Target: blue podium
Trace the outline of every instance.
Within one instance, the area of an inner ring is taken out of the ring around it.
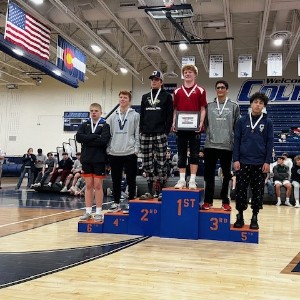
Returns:
[[[201,198],[202,193],[202,189],[191,190],[185,189],[180,190],[172,188],[167,188],[162,190],[162,205],[161,218],[160,231],[161,237],[179,238],[186,239],[198,239],[198,215],[199,205]]]
[[[106,213],[104,217],[104,220],[103,233],[107,233],[124,234],[128,234],[128,214],[124,214],[121,212],[117,212],[115,213]]]
[[[83,221],[79,221],[78,224],[78,232],[93,233],[102,233],[103,231],[103,226],[104,222],[95,222],[92,218],[91,220]]]
[[[225,211],[220,208],[212,208],[209,210],[199,210],[199,239],[217,240],[224,241],[229,240],[230,232],[230,211]]]
[[[196,190],[183,189],[165,188],[162,192],[162,202],[157,199],[145,200],[136,199],[129,201],[130,214],[123,214],[122,212],[112,213],[105,213],[104,222],[96,222],[92,219],[87,221],[82,221],[78,222],[78,232],[95,233],[129,234],[134,235],[156,236],[169,238],[190,239],[201,239],[250,243],[259,243],[259,231],[250,229],[248,224],[239,229],[234,228],[230,223],[231,212],[218,208],[211,208],[208,210],[199,210],[199,205],[203,193],[203,189],[194,189]]]
[[[136,199],[138,200],[133,200],[129,201],[130,212],[129,216],[128,233],[134,235],[143,235],[156,236],[160,236],[161,211],[161,202],[156,199],[150,200],[140,200]]]

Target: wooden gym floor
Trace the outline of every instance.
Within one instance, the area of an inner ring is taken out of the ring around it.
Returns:
[[[292,207],[266,205],[259,215],[260,233],[260,244],[248,244],[202,240],[182,240],[153,237],[147,238],[137,236],[104,234],[86,234],[77,232],[78,216],[82,214],[84,205],[84,198],[73,198],[65,195],[40,193],[23,188],[19,191],[14,190],[17,179],[3,178],[0,194],[0,299],[187,299],[300,299],[300,273],[291,272],[300,261],[300,210]],[[246,221],[250,221],[251,213],[249,209],[246,213]],[[236,211],[233,210],[231,223],[235,218]],[[214,206],[219,207],[221,202],[215,201]]]

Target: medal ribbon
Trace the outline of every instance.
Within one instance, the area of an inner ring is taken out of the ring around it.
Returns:
[[[188,99],[190,96],[195,90],[197,86],[197,84],[195,84],[192,90],[188,93],[187,92],[184,86],[182,84],[182,88]]]
[[[97,121],[95,125],[94,126],[93,121],[91,117],[91,129],[92,133],[95,133],[97,127],[99,123],[101,118]]]
[[[128,113],[130,109],[131,108],[128,108],[123,119],[122,119],[121,115],[120,106],[117,111],[118,111],[120,122],[122,127],[123,126],[124,126],[126,119],[128,115]],[[155,99],[154,102],[156,99],[155,97]],[[151,95],[152,97],[152,94]]]
[[[249,114],[250,122],[252,130],[253,132],[255,128],[263,117],[263,112],[261,115],[254,125],[253,126],[252,117],[251,111]]]
[[[227,103],[228,99],[228,98],[227,96],[223,106],[221,110],[220,109],[219,101],[218,98],[216,99],[218,111],[219,112],[219,116],[221,116],[224,109]]]
[[[161,90],[161,87],[157,92],[157,93],[154,99],[153,98],[152,88],[151,91],[151,105],[153,106],[155,103],[158,97]]]

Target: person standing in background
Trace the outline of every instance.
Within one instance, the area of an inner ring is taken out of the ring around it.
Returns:
[[[141,102],[140,125],[140,146],[143,162],[143,167],[146,175],[148,186],[148,193],[147,193],[139,198],[145,200],[152,199],[154,191],[154,173],[155,171],[154,162],[156,159],[157,167],[157,171],[160,189],[161,190],[165,185],[167,178],[166,153],[167,147],[167,137],[171,129],[173,112],[173,105],[172,96],[163,87],[163,77],[161,71],[154,71],[149,78],[151,81],[151,91],[148,93],[143,95]]]
[[[42,153],[42,149],[40,147],[37,151],[35,167],[34,172],[34,176],[33,183],[35,182],[39,172],[41,172],[44,166],[46,159],[47,159],[45,155]]]
[[[215,174],[217,162],[219,159],[222,172],[222,187],[221,191],[222,209],[226,211],[231,211],[230,202],[228,195],[229,185],[231,179],[232,151],[234,140],[234,128],[237,121],[240,117],[240,110],[238,104],[227,97],[228,93],[228,81],[220,80],[215,83],[215,89],[217,96],[214,101],[207,103],[206,115],[204,123],[206,134],[206,138],[204,152],[205,162],[204,172],[205,188],[205,192],[204,203],[201,208],[207,210],[212,207],[215,188]]]
[[[85,195],[86,212],[79,220],[88,220],[92,218],[92,208],[94,196],[96,201],[96,212],[93,219],[97,222],[102,222],[104,219],[104,215],[102,211],[103,195],[103,180],[106,176],[106,166],[107,158],[106,149],[110,139],[110,128],[105,119],[101,118],[102,113],[102,109],[101,105],[97,103],[90,104],[90,119],[87,121],[81,124],[77,132],[76,137],[77,142],[82,143],[81,154],[81,159],[83,175],[82,176],[85,180],[86,184]]]
[[[182,86],[174,91],[174,105],[173,130],[177,135],[177,141],[178,155],[179,159],[178,163],[180,178],[175,186],[176,189],[181,189],[186,187],[186,169],[188,149],[190,153],[190,179],[188,185],[189,189],[197,189],[196,180],[196,175],[198,166],[200,147],[200,134],[204,121],[206,112],[205,108],[207,104],[206,97],[206,93],[205,89],[196,84],[196,78],[198,74],[198,70],[196,66],[192,65],[185,65],[182,69],[182,74],[184,78],[184,82]],[[199,126],[196,131],[176,130],[176,121],[177,113],[182,111],[187,112],[199,112]]]
[[[33,148],[29,148],[26,154],[24,154],[22,158],[23,164],[21,171],[21,172],[16,188],[16,190],[20,189],[20,187],[24,178],[26,173],[28,174],[28,178],[27,187],[28,190],[31,186],[33,182],[33,178],[34,174],[33,174],[35,166],[36,161],[36,157],[33,153]]]
[[[3,166],[5,158],[6,153],[1,149],[0,150],[0,189],[2,189],[1,183],[2,175]]]
[[[139,128],[140,114],[130,107],[131,103],[131,93],[128,91],[120,91],[119,96],[119,107],[107,121],[107,122],[110,127],[111,138],[108,147],[107,151],[109,155],[109,161],[111,168],[111,172],[113,187],[114,202],[110,207],[109,212],[121,211],[120,204],[122,175],[123,171],[125,171],[127,184],[128,184],[128,200],[135,199],[136,189],[137,163],[137,156],[140,148],[139,133]],[[129,213],[129,206],[127,205],[123,212]]]

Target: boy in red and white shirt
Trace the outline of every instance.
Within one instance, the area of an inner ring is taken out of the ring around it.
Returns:
[[[205,108],[207,104],[206,97],[206,93],[205,89],[198,85],[197,85],[195,81],[198,74],[198,70],[196,66],[192,65],[185,65],[182,69],[182,74],[184,78],[184,82],[182,86],[174,91],[174,99],[173,131],[177,133],[177,144],[179,160],[178,165],[180,172],[180,179],[174,187],[180,189],[186,187],[185,173],[186,169],[187,153],[189,147],[190,153],[190,170],[191,176],[188,185],[189,189],[196,189],[197,187],[195,180],[198,166],[198,154],[200,151],[200,133],[204,120],[206,111]],[[175,127],[177,112],[199,112],[200,114],[199,126],[195,131],[191,130],[176,130],[176,125]]]

